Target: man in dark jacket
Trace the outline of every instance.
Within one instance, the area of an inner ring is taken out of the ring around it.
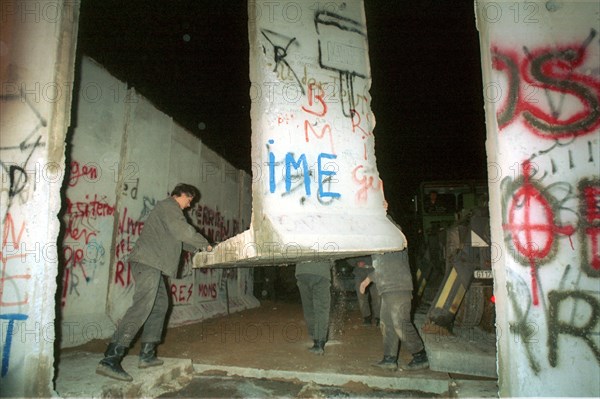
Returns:
[[[138,331],[143,327],[141,338],[141,349],[138,367],[143,368],[162,365],[163,361],[156,357],[156,345],[161,341],[162,333],[169,302],[167,288],[163,276],[175,277],[178,269],[182,247],[191,252],[203,249],[212,250],[209,242],[186,221],[183,210],[189,207],[193,199],[201,197],[199,191],[193,186],[186,184],[178,184],[169,197],[157,203],[144,223],[144,227],[129,258],[131,269],[135,282],[133,300],[132,304],[116,327],[116,330],[106,351],[96,370],[98,374],[125,381],[131,381],[132,377],[121,367],[121,362]]]
[[[408,257],[408,251],[405,245],[404,250],[372,255],[374,271],[360,284],[361,293],[365,291],[371,282],[376,282],[381,299],[380,326],[383,336],[384,358],[374,365],[381,368],[396,370],[398,366],[398,353],[400,341],[405,349],[414,357],[404,368],[408,370],[414,370],[428,368],[429,364],[422,340],[411,319],[411,307],[413,286]]]

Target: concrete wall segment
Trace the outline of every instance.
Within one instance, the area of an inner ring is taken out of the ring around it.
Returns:
[[[597,314],[600,309],[598,234],[597,206],[600,190],[600,47],[598,41],[599,4],[591,1],[562,2],[554,1],[535,1],[526,3],[477,1],[477,19],[480,32],[488,136],[487,143],[488,160],[504,172],[490,183],[490,202],[492,239],[499,249],[494,265],[498,345],[498,371],[501,396],[597,396],[600,392],[600,325]]]
[[[58,262],[58,250],[56,242],[60,226],[57,217],[61,204],[59,191],[65,174],[64,163],[64,141],[69,123],[78,15],[78,5],[65,6],[65,2],[59,1],[54,3],[59,11],[53,19],[43,18],[41,9],[35,8],[24,15],[19,2],[6,2],[2,4],[2,60],[0,72],[2,91],[0,98],[0,128],[2,132],[0,150],[2,181],[0,204],[2,239],[0,255],[0,301],[1,341],[0,382],[3,396],[25,397],[53,395],[54,329],[55,309],[54,300]]]
[[[79,250],[77,267],[72,268],[76,274],[64,273],[64,292],[71,294],[63,302],[62,346],[75,346],[96,338],[107,338],[112,335],[115,323],[121,318],[131,301],[134,285],[127,258],[143,228],[144,221],[156,202],[166,197],[178,181],[197,185],[203,196],[187,214],[191,223],[212,239],[229,236],[240,230],[238,215],[249,215],[251,207],[239,197],[243,190],[240,182],[249,182],[249,176],[231,165],[143,97],[116,79],[89,58],[83,56],[78,104],[78,122],[72,141],[70,185],[65,192],[70,209],[65,220],[71,240],[64,243],[69,255]],[[252,278],[248,269],[236,274],[236,283],[230,291],[228,278],[219,271],[196,271],[191,269],[191,256],[184,254],[179,277],[168,281],[168,287],[174,306],[169,325],[186,324],[258,304],[254,298],[239,298],[249,293],[234,289],[238,284]],[[78,288],[84,292],[73,295],[72,285],[66,284],[77,275]],[[71,243],[86,240],[73,250]],[[227,306],[228,299],[233,306]]]
[[[216,255],[197,255],[194,263],[196,267],[208,266],[231,258],[231,248],[245,248],[249,241],[255,242],[257,258],[239,258],[239,262],[259,264],[286,263],[290,260],[286,249],[296,245],[300,250],[294,261],[313,256],[315,251],[326,257],[339,258],[353,254],[380,252],[403,248],[406,244],[402,235],[385,217],[383,183],[379,177],[374,150],[375,119],[370,107],[370,68],[365,14],[362,2],[331,2],[325,7],[317,7],[312,3],[255,1],[248,4],[249,21],[253,179],[252,184],[253,210],[250,241],[246,235],[230,239],[226,246],[216,248]],[[360,237],[369,236],[369,247]]]
[[[121,137],[129,105],[125,103],[126,85],[116,79],[94,61],[84,57],[82,61],[80,86],[76,112],[76,131],[69,143],[69,177],[66,185],[63,218],[65,229],[62,245],[64,263],[61,271],[62,279],[61,306],[63,318],[73,323],[78,322],[85,326],[92,319],[105,317],[107,304],[106,294],[110,282],[114,230],[118,227],[115,223],[117,216],[115,188],[119,181]],[[127,183],[133,186],[126,191],[131,195],[138,195],[132,181]],[[64,338],[69,339],[71,334],[66,334]],[[90,313],[95,313],[95,317],[90,317]]]
[[[164,198],[175,183],[171,178],[190,179],[204,191],[197,164],[189,168],[163,154],[172,141],[180,143],[180,157],[191,162],[199,159],[201,142],[173,124],[172,120],[86,57],[82,57],[81,82],[74,83],[75,48],[78,18],[78,2],[27,2],[8,2],[2,4],[2,55],[0,69],[2,92],[0,100],[2,187],[1,192],[2,236],[0,292],[1,351],[0,376],[3,396],[26,397],[53,397],[54,353],[56,338],[61,346],[74,346],[93,339],[106,338],[112,334],[113,325],[128,304],[133,286],[125,259],[143,225],[143,217],[151,208],[156,197]],[[194,294],[192,300],[177,307],[171,325],[193,322],[217,314],[259,305],[251,292],[252,278],[248,269],[240,269],[233,273],[194,271],[183,282]],[[213,211],[220,207],[224,219],[245,217],[245,226],[249,221],[251,198],[247,195],[250,178],[241,171],[234,171],[225,181],[209,188],[217,193],[207,206]],[[71,118],[70,108],[73,96],[77,99],[73,113],[74,129],[65,155],[66,132]],[[170,282],[172,298],[179,299],[182,283]],[[49,5],[59,12],[51,19],[47,13]],[[60,301],[61,315],[55,314],[55,298]]]

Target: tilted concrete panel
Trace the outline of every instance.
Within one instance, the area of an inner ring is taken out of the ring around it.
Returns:
[[[249,22],[252,136],[252,188],[253,210],[250,229],[217,245],[213,252],[197,254],[194,259],[194,267],[239,266],[275,264],[289,264],[317,258],[339,258],[359,254],[391,251],[404,248],[407,242],[401,232],[387,219],[384,204],[383,183],[379,177],[374,149],[375,119],[370,107],[370,69],[365,15],[362,1],[338,3],[332,1],[325,10],[315,7],[315,3],[255,1],[249,3]]]
[[[490,225],[493,259],[494,288],[497,338],[499,397],[597,397],[600,393],[600,292],[599,288],[600,266],[600,212],[600,49],[598,38],[600,3],[594,0],[572,1],[530,1],[518,3],[503,1],[477,0],[475,8],[480,39],[484,97],[486,112],[490,205]]]

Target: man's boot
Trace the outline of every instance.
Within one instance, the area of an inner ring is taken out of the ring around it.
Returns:
[[[325,343],[326,341],[315,340],[314,342],[315,342],[314,346],[309,349],[309,351],[318,355],[323,355],[324,353],[324,349]]]
[[[371,316],[367,316],[369,317],[364,317],[363,319],[363,323],[361,324],[365,325],[369,325],[370,327],[371,323]]]
[[[139,357],[139,361],[138,368],[145,368],[163,365],[164,361],[156,357],[156,343],[141,343],[141,349]]]
[[[380,362],[373,364],[373,366],[384,369],[393,370],[397,370],[397,357],[395,356],[390,356],[384,355],[383,359]]]
[[[427,355],[425,349],[422,349],[422,350],[414,354],[413,353],[413,358],[408,364],[405,368],[407,370],[414,370],[425,369],[429,367],[429,364]]]
[[[96,373],[102,375],[115,379],[123,381],[132,381],[133,379],[121,366],[121,362],[125,354],[127,347],[114,343],[110,343],[104,354],[105,358],[101,360],[96,369]]]

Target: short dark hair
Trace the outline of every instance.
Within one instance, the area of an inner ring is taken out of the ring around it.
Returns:
[[[196,199],[199,199],[201,195],[200,192],[195,186],[183,183],[178,183],[172,191],[171,194],[172,196],[176,196],[178,197],[185,194],[189,197],[192,197]]]

